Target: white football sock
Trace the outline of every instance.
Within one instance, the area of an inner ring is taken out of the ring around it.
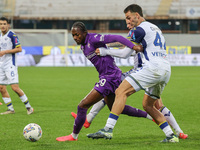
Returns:
[[[173,134],[173,132],[169,125],[163,129],[163,131],[167,137],[170,137],[171,134]]]
[[[24,93],[24,95],[20,97],[21,101],[24,103],[26,108],[30,108],[31,106],[28,99],[26,95]]]
[[[9,98],[7,97],[2,97],[2,98],[4,102],[7,106],[9,110],[14,111],[14,110],[10,96]]]
[[[77,139],[79,134],[71,133],[73,134],[71,134],[74,139]]]
[[[105,104],[104,100],[102,100],[93,105],[92,109],[90,111],[87,116],[87,120],[90,124],[92,121],[102,108],[104,108]]]
[[[106,125],[104,128],[107,132],[109,129],[113,129],[117,121],[118,120],[116,120],[112,118],[108,118]]]
[[[148,113],[146,117],[146,118],[152,120],[153,120],[153,119]]]
[[[173,115],[167,107],[163,107],[165,108],[161,108],[161,113],[163,114],[167,121],[175,131],[177,134],[178,136],[180,133],[184,133],[183,132],[176,121],[176,120]]]

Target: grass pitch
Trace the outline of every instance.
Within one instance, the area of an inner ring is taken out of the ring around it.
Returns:
[[[165,138],[164,134],[155,123],[147,119],[141,118],[135,118],[121,115],[114,129],[114,136],[112,140],[106,140],[102,139],[96,140],[88,139],[86,136],[87,133],[92,133],[104,127],[109,114],[108,108],[106,107],[97,115],[89,129],[82,128],[79,136],[78,141],[68,142],[61,142],[55,141],[56,137],[67,135],[72,132],[74,120],[70,113],[72,112],[77,112],[77,106],[79,103],[94,86],[94,85],[98,80],[98,75],[94,67],[40,67],[22,67],[19,68],[20,82],[20,86],[24,91],[28,97],[31,104],[35,110],[34,114],[28,116],[24,105],[15,93],[8,87],[9,92],[15,109],[15,114],[1,116],[0,139],[0,150],[56,150],[60,149],[79,150],[99,150],[97,149],[110,150],[127,150],[131,149],[140,150],[179,150],[183,149],[200,150],[200,108],[199,92],[200,76],[200,67],[172,67],[172,73],[171,78],[162,95],[163,102],[172,112],[183,131],[189,135],[189,138],[185,140],[180,139],[180,143],[158,143]],[[24,139],[23,134],[23,129],[27,124],[32,122],[40,125],[43,132],[42,138],[36,142],[29,142]],[[132,106],[143,110],[142,105],[142,100],[144,91],[141,91],[128,98],[127,103]],[[6,111],[6,104],[0,106],[0,112]],[[122,71],[127,71],[131,67],[122,67]]]

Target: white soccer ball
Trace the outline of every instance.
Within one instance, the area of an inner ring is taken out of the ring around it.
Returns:
[[[40,126],[38,124],[34,123],[29,123],[31,124],[26,125],[24,129],[23,130],[23,134],[26,140],[33,142],[35,142],[39,140],[42,136],[42,130]]]

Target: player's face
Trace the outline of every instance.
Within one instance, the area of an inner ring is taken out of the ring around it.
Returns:
[[[133,13],[129,11],[126,13],[125,13],[127,28],[130,29],[131,29],[139,25],[139,17],[138,13],[133,12]]]
[[[3,20],[0,20],[0,28],[2,33],[6,33],[7,32],[9,28],[9,23],[8,25],[7,21]]]
[[[86,35],[86,32],[82,32],[79,28],[75,27],[76,28],[72,28],[71,32],[72,30],[72,34],[73,38],[78,45],[83,44],[84,44]]]

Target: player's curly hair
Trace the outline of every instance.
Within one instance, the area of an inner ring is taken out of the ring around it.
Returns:
[[[82,22],[75,22],[72,26],[72,28],[78,28],[83,32],[87,32],[87,30],[84,23]]]
[[[135,4],[132,4],[128,6],[124,9],[124,13],[127,13],[129,10],[131,13],[136,12],[142,17],[143,17],[143,13],[142,9],[139,5]]]

